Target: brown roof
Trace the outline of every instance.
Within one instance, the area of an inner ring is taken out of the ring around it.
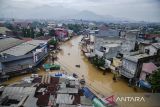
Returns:
[[[49,101],[49,96],[51,95],[40,95],[39,97],[38,95],[37,105],[40,106],[47,106]]]

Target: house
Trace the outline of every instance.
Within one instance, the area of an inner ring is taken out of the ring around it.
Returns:
[[[99,57],[104,57],[105,59],[105,68],[109,68],[113,58],[117,56],[119,53],[121,49],[121,45],[122,41],[119,37],[97,37],[96,35],[94,42],[94,47],[93,51],[94,55],[97,55]]]
[[[37,40],[33,40],[21,43],[21,44],[14,45],[14,42],[11,48],[11,46],[7,46],[10,48],[8,48],[4,46],[6,43],[5,44],[3,40],[1,40],[0,43],[1,44],[0,47],[2,47],[2,51],[0,53],[1,54],[0,61],[0,68],[1,66],[0,76],[8,75],[12,76],[12,74],[18,74],[26,72],[26,70],[28,70],[34,68],[36,66],[43,60],[47,57],[48,53],[47,42],[45,41]]]
[[[145,39],[143,40],[147,39],[150,40],[156,38],[160,38],[160,34],[140,34],[139,33],[138,38]]]
[[[123,38],[122,43],[120,53],[124,55],[129,53],[135,49],[136,40],[138,33],[138,31],[136,30],[127,30],[126,32],[125,30],[124,39]]]
[[[160,43],[152,43],[152,44],[145,47],[144,50],[146,52],[150,55],[160,55]]]
[[[95,36],[100,37],[119,37],[119,31],[116,29],[112,29],[105,25],[101,25],[100,24],[99,29],[97,33],[96,35],[95,33]]]
[[[143,63],[141,75],[140,73],[140,80],[146,80],[146,78],[150,76],[152,74],[154,73],[152,72],[156,72],[154,71],[158,69],[158,68],[154,63],[151,62],[147,63]]]
[[[125,55],[122,60],[122,66],[121,66],[119,71],[121,75],[125,76],[127,78],[139,78],[141,72],[142,66],[143,63],[148,61],[151,60],[152,56],[151,58],[148,54],[136,54],[132,55]]]
[[[96,54],[101,57],[103,56],[107,59],[109,59],[115,57],[116,57],[119,52],[121,48],[121,41],[122,43],[121,39],[117,38],[103,37],[95,37],[95,41],[94,45],[95,49],[94,50],[95,54]]]
[[[67,40],[68,38],[69,40],[68,35],[68,31],[66,29],[60,28],[56,28],[54,29],[55,31],[56,36],[55,36],[58,40],[63,41]]]
[[[105,59],[105,63],[104,67],[105,69],[110,67],[112,60],[112,59],[118,55],[120,48],[120,44],[104,44],[106,45],[101,45],[99,49],[95,49],[94,52],[94,54],[98,56],[99,57],[104,57]]]

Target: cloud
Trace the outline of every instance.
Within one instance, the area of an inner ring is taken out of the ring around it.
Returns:
[[[34,9],[39,7],[48,6],[46,5],[51,6],[55,9],[54,7],[58,7],[58,6],[75,10],[83,11],[84,10],[95,12],[96,14],[105,15],[111,15],[117,17],[123,17],[132,19],[136,20],[153,21],[159,21],[160,23],[160,0],[0,0],[0,14],[1,14],[3,10],[4,12],[8,10],[9,10],[9,8],[16,8],[24,10],[27,9]]]

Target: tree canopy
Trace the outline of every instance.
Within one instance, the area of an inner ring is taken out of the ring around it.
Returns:
[[[105,63],[105,59],[102,57],[98,57],[96,54],[93,59],[93,64],[98,67],[104,67]]]
[[[148,80],[152,87],[153,92],[155,92],[160,89],[160,69],[159,69],[153,73],[148,79]]]

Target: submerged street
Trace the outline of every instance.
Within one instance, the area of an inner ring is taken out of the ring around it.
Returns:
[[[103,75],[103,71],[102,71],[98,69],[88,61],[88,60],[83,54],[81,51],[79,43],[81,40],[82,36],[77,37],[73,38],[69,41],[68,41],[61,46],[62,50],[58,55],[58,63],[60,63],[62,67],[63,70],[67,72],[73,72],[79,75],[80,78],[83,74],[84,75],[86,82],[87,80],[87,85],[93,89],[95,91],[100,94],[105,96],[118,93],[135,93],[134,89],[131,87],[129,87],[127,81],[123,79],[120,79],[116,82],[115,83],[112,79],[113,75],[110,71],[106,72],[106,75]],[[138,89],[137,92],[143,92],[143,91]],[[75,66],[76,65],[80,65],[80,68]]]
[[[115,0],[114,2],[107,0],[102,0],[98,1],[94,0],[63,0],[59,1],[53,0],[1,0],[0,5],[0,88],[0,107],[160,107],[159,98],[160,100],[160,21],[159,6],[160,2],[157,0],[143,0],[139,2],[132,0]]]
[[[87,58],[85,57],[81,51],[79,43],[81,40],[82,36],[77,36],[79,37],[75,37],[68,41],[64,43],[60,46],[62,50],[57,54],[58,59],[55,63],[59,63],[63,72],[74,73],[75,73],[81,78],[83,75],[89,87],[95,91],[97,93],[103,96],[108,96],[113,94],[122,93],[135,93],[134,89],[133,88],[128,86],[128,82],[124,79],[120,79],[116,82],[115,83],[112,79],[113,75],[110,71],[107,71],[105,75],[103,75],[103,71],[97,68],[89,62]],[[25,75],[14,77],[3,83],[8,84],[10,84],[19,81],[25,77],[28,76],[32,75],[30,74],[25,74]],[[43,69],[40,69],[37,73],[40,75],[42,75],[46,73]],[[135,92],[144,92],[144,91],[139,89]],[[80,65],[80,67],[76,67],[76,65]]]

